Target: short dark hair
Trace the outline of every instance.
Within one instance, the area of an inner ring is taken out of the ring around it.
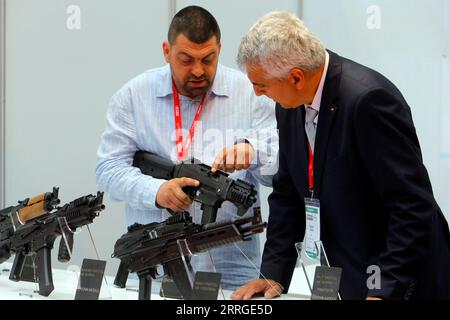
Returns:
[[[220,42],[221,34],[220,29],[216,20],[213,15],[203,8],[198,6],[188,6],[179,11],[173,18],[169,28],[168,35],[169,43],[173,43],[178,35],[181,34],[185,35],[187,39],[195,43],[199,44],[207,42],[212,36],[216,36],[217,42]]]

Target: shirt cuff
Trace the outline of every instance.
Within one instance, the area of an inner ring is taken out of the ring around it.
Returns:
[[[142,196],[142,202],[146,208],[153,209],[161,209],[163,208],[156,204],[156,197],[159,190],[162,184],[166,182],[166,180],[160,179],[156,179],[148,177],[146,177],[145,187],[141,189],[143,190],[143,192],[141,196]]]

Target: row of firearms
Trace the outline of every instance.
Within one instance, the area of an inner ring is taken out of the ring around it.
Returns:
[[[234,180],[222,171],[211,172],[210,167],[195,160],[175,164],[154,154],[138,150],[134,157],[133,165],[141,170],[142,174],[150,175],[154,178],[168,180],[180,177],[187,177],[200,181],[199,187],[189,187],[184,190],[193,200],[201,204],[202,220],[200,224],[194,223],[188,212],[173,213],[167,220],[143,225],[137,223],[128,227],[128,231],[116,241],[112,257],[120,259],[120,265],[113,284],[121,288],[125,287],[129,273],[137,273],[139,280],[139,299],[150,299],[151,291],[151,280],[157,276],[156,267],[162,266],[166,276],[171,277],[184,299],[192,299],[192,288],[185,264],[190,259],[185,255],[204,252],[217,247],[241,241],[248,241],[253,234],[262,232],[267,225],[262,221],[260,211],[254,208],[253,216],[242,217],[256,201],[256,192],[253,185],[241,180]],[[19,201],[17,205],[0,210],[0,264],[15,255],[9,278],[13,281],[21,281],[26,257],[32,257],[36,264],[36,273],[40,295],[47,296],[54,290],[51,263],[51,251],[57,238],[60,237],[58,256],[59,262],[67,262],[71,259],[74,241],[74,235],[77,229],[89,224],[105,209],[102,192],[86,195],[60,206],[59,188],[54,187],[52,191]],[[216,222],[217,211],[225,200],[236,205],[239,218],[228,221]],[[180,241],[188,246],[188,250],[180,250]]]

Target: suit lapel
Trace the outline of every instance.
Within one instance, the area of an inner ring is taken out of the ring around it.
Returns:
[[[334,103],[339,87],[340,79],[342,68],[342,64],[338,56],[329,50],[330,59],[329,65],[325,81],[319,114],[319,119],[317,129],[315,145],[314,168],[314,175],[315,195],[319,195],[327,152],[329,139],[332,129],[335,117],[338,111],[338,107]]]

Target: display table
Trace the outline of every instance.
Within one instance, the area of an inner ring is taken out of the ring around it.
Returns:
[[[12,263],[4,263],[0,265],[0,300],[74,300],[75,295],[78,283],[79,268],[75,267],[72,270],[69,266],[68,270],[56,269],[53,270],[53,281],[55,289],[47,298],[36,293],[35,292],[39,286],[35,283],[22,281],[16,282],[9,280],[9,275]],[[129,279],[127,282],[127,288],[118,288],[113,285],[114,278],[108,275],[103,282],[100,294],[100,300],[138,300],[138,279]],[[305,300],[309,299],[309,295],[299,294],[286,294],[276,299],[287,300]],[[156,283],[153,289],[151,299],[156,300],[169,300],[171,299],[161,297],[158,293],[160,289]],[[232,291],[224,290],[218,296],[218,300],[228,300]],[[256,298],[253,300],[264,300],[264,298]]]

